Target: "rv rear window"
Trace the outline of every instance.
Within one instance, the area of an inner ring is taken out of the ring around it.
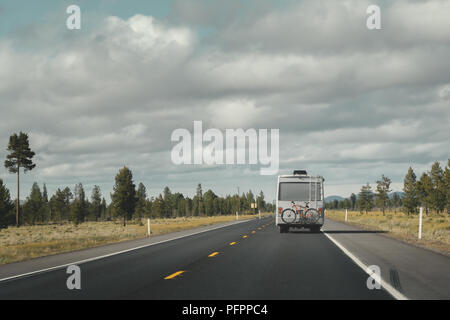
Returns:
[[[277,200],[284,201],[310,201],[321,200],[321,184],[313,182],[312,183],[306,182],[281,182],[279,188],[279,199]],[[309,189],[311,185],[311,190]],[[315,198],[317,194],[317,199]]]

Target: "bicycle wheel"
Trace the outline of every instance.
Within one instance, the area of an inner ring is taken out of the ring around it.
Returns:
[[[290,209],[285,209],[282,213],[281,217],[282,221],[288,224],[293,223],[296,219],[296,214],[294,210]]]
[[[312,208],[309,208],[305,213],[306,220],[308,224],[315,224],[319,219],[319,213],[316,209]]]

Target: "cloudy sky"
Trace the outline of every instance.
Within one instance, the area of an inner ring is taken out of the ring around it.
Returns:
[[[434,160],[446,163],[450,153],[450,1],[438,0],[416,1],[315,0],[281,1],[258,0],[92,1],[47,1],[1,0],[0,6],[0,157],[4,162],[9,135],[21,130],[30,134],[31,147],[36,153],[37,168],[23,177],[22,193],[28,194],[33,181],[47,184],[49,191],[83,182],[89,194],[93,184],[99,184],[108,200],[118,169],[125,165],[132,168],[136,182],[144,182],[151,196],[158,195],[166,184],[173,190],[192,195],[198,182],[222,195],[250,189],[255,192],[264,191],[268,200],[275,199],[276,176],[259,176],[259,165],[190,165],[174,166],[171,161],[171,133],[179,127],[193,131],[193,120],[202,120],[204,128],[263,128],[280,130],[280,173],[286,173],[299,168],[326,178],[326,193],[347,196],[368,182],[373,184],[383,173],[392,179],[394,190],[399,190],[409,165],[419,172],[426,171]],[[366,9],[371,3],[381,6],[382,30],[368,30]],[[68,30],[66,7],[75,3],[81,7],[81,30]],[[15,198],[15,178],[2,167],[0,174]]]

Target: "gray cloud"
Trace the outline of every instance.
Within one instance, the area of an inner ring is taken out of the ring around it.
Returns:
[[[0,105],[2,110],[0,145],[6,146],[10,133],[22,130],[30,132],[32,146],[37,153],[37,167],[25,180],[26,191],[32,181],[47,182],[51,190],[81,181],[90,186],[100,183],[106,194],[112,189],[114,175],[121,166],[128,165],[132,168],[138,181],[144,181],[155,194],[166,184],[191,195],[198,181],[222,194],[234,192],[238,184],[242,190],[265,191],[269,200],[274,197],[274,177],[259,177],[259,167],[237,166],[175,166],[170,163],[171,132],[178,127],[192,130],[193,120],[204,120],[204,128],[280,128],[281,169],[284,173],[294,168],[305,168],[325,176],[329,185],[328,192],[345,195],[367,181],[374,182],[383,172],[399,184],[409,165],[424,171],[433,160],[445,161],[449,156],[450,84],[450,44],[449,21],[445,14],[449,2],[439,1],[402,1],[383,6],[381,31],[368,31],[365,27],[367,1],[313,1],[309,0],[275,8],[267,4],[249,3],[256,8],[235,15],[239,7],[237,2],[227,3],[222,11],[219,4],[177,2],[169,19],[162,21],[147,16],[137,15],[127,20],[109,16],[98,28],[75,36],[59,37],[58,45],[33,49],[33,41],[28,50],[18,49],[14,38],[0,40]],[[198,30],[207,25],[214,25],[214,36],[202,40]],[[12,187],[14,179],[3,171],[0,175]],[[0,150],[3,160],[7,152]],[[223,14],[221,20],[214,17]]]

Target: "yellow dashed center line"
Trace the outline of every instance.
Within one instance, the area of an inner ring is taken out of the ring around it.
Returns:
[[[231,246],[236,244],[238,242],[231,242],[229,245]]]
[[[214,252],[209,255],[207,256],[209,257],[213,257],[219,254],[219,252]]]
[[[164,279],[166,279],[166,280],[174,278],[181,274],[185,272],[186,271],[178,271],[170,275],[165,277]]]
[[[245,235],[241,238],[245,238],[244,239],[248,237],[249,236]]]
[[[256,231],[252,231],[252,234],[256,233]]]

